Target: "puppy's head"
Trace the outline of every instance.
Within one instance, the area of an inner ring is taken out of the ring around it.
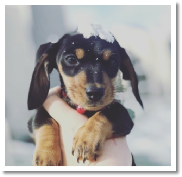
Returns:
[[[28,101],[28,109],[34,109],[41,105],[45,99],[48,93],[50,84],[49,75],[53,68],[56,68],[60,74],[61,80],[63,83],[66,94],[74,105],[79,105],[86,110],[95,111],[99,110],[110,104],[113,100],[115,95],[115,79],[120,68],[123,73],[123,78],[127,80],[131,80],[132,89],[135,96],[141,106],[143,106],[138,90],[138,82],[137,77],[130,60],[124,49],[120,47],[117,41],[113,37],[110,41],[109,37],[104,38],[99,35],[93,35],[85,37],[84,34],[76,32],[77,33],[67,34],[56,43],[52,44],[52,43],[45,44],[40,47],[37,53],[37,65],[34,70],[30,87]]]

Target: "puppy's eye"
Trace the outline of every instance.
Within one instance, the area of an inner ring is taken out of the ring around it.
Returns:
[[[118,60],[115,58],[114,58],[110,60],[110,64],[113,66],[116,66],[118,64]]]
[[[77,57],[72,56],[68,56],[70,57],[66,58],[66,60],[69,64],[74,65],[78,63],[77,59],[75,58]]]

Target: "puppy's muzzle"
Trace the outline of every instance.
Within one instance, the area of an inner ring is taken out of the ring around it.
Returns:
[[[90,85],[90,87],[89,85],[86,89],[87,98],[88,96],[89,100],[94,101],[98,101],[103,97],[104,93],[104,88],[99,88],[95,86]]]

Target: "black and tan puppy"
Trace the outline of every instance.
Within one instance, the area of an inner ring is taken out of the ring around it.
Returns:
[[[45,111],[42,105],[48,94],[50,83],[49,75],[54,67],[59,72],[62,91],[62,97],[70,106],[76,109],[78,106],[88,118],[87,122],[77,132],[73,141],[73,154],[76,150],[78,155],[77,160],[91,160],[96,159],[100,155],[104,141],[108,138],[128,135],[133,127],[133,123],[126,109],[121,104],[114,100],[116,90],[115,85],[115,80],[119,70],[123,73],[123,79],[131,81],[132,90],[138,102],[143,106],[142,102],[139,95],[137,77],[130,60],[124,48],[121,47],[111,33],[105,31],[99,26],[92,25],[93,31],[90,35],[85,37],[81,32],[76,32],[64,35],[57,43],[49,43],[41,45],[37,53],[37,64],[34,70],[30,87],[28,99],[28,110],[37,109],[37,114],[28,123],[30,131],[34,134],[36,143],[36,148],[33,160],[33,165],[61,165],[61,152],[59,132],[59,126],[55,120]]]

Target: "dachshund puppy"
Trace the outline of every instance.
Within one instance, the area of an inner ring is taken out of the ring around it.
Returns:
[[[50,86],[50,80],[49,75],[54,67],[59,73],[62,91],[61,96],[68,104],[79,112],[86,115],[88,118],[87,122],[77,131],[73,140],[72,155],[77,150],[77,161],[95,160],[101,153],[104,141],[109,138],[121,136],[125,136],[130,133],[133,126],[133,123],[126,109],[118,102],[114,98],[116,90],[116,76],[121,71],[125,80],[131,80],[132,91],[140,105],[144,107],[139,94],[137,77],[131,62],[124,48],[122,48],[111,33],[105,30],[99,25],[91,25],[89,33],[84,33],[78,30],[72,33],[66,34],[56,43],[47,43],[40,46],[37,53],[37,63],[32,76],[28,98],[28,110],[37,109],[37,112],[35,116],[29,120],[28,125],[30,132],[34,134],[36,143],[36,148],[33,159],[33,165],[43,166],[44,165],[52,165],[57,166],[61,165],[61,152],[59,132],[59,126],[55,120],[46,112],[42,105],[48,94]]]

